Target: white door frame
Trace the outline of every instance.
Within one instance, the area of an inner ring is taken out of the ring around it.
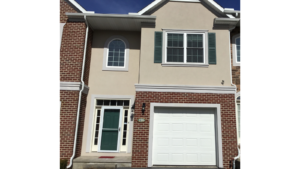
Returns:
[[[98,152],[119,152],[120,150],[120,143],[121,139],[120,132],[121,130],[120,129],[122,126],[123,111],[123,107],[121,106],[102,106],[101,111],[100,121],[100,125],[98,141]],[[120,110],[119,119],[119,123],[118,136],[117,145],[117,149],[116,151],[104,150],[100,150],[101,146],[102,132],[103,126],[103,122],[104,114],[106,109],[118,109]]]
[[[222,138],[221,121],[220,104],[193,104],[185,103],[187,104],[179,103],[150,103],[150,121],[149,126],[148,155],[148,167],[153,167],[152,153],[153,147],[153,137],[154,117],[154,107],[170,107],[175,108],[173,107],[200,108],[216,108],[215,119],[216,117],[216,155],[217,155],[216,159],[217,159],[216,163],[219,168],[223,168],[223,164],[222,145]]]
[[[134,102],[135,95],[95,95],[93,94],[90,99],[90,107],[88,124],[87,131],[86,130],[83,132],[87,132],[86,141],[86,149],[85,147],[86,153],[91,153],[91,147],[92,141],[90,140],[94,137],[91,135],[95,133],[91,132],[93,131],[93,126],[95,125],[93,121],[94,120],[94,116],[96,105],[96,103],[97,99],[112,100],[130,100],[129,109],[130,114],[131,112],[131,107]],[[131,153],[132,151],[133,130],[133,125],[134,123],[135,122],[130,120],[130,127],[128,133],[128,141],[127,152],[125,153]]]

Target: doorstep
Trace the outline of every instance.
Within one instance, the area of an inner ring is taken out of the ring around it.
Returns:
[[[114,158],[98,158],[101,156],[82,156],[73,160],[73,169],[103,169],[105,168],[110,169],[121,168],[119,167],[131,168],[131,156],[114,156]],[[107,155],[105,156],[109,156],[111,155]]]

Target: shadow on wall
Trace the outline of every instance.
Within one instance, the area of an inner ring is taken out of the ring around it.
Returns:
[[[104,48],[105,46],[105,44],[108,39],[113,36],[123,36],[128,41],[129,45],[129,49],[135,49],[140,50],[140,44],[141,32],[137,31],[115,31],[101,30],[97,30],[99,31],[94,31],[93,39],[92,48]]]

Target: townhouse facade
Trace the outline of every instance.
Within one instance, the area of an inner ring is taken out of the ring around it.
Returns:
[[[239,46],[230,39],[237,38],[231,32],[236,29],[240,19],[211,0],[156,0],[137,13],[130,13],[126,15],[116,14],[98,14],[84,10],[76,1],[60,0],[61,12],[60,85],[60,159],[68,159],[68,168],[72,168],[72,161],[78,157],[96,157],[100,156],[131,157],[131,167],[176,166],[188,166],[192,165],[213,166],[217,168],[229,168],[229,161],[238,154],[237,149],[239,141],[237,131],[237,93],[240,89],[239,80],[235,80],[240,70],[238,66],[233,65],[234,57],[230,49]]]

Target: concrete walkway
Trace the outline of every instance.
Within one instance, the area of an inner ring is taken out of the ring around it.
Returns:
[[[112,169],[124,167],[125,168],[129,168],[131,169],[131,156],[116,156],[113,158],[99,158],[99,156],[82,156],[73,160],[73,169]]]

